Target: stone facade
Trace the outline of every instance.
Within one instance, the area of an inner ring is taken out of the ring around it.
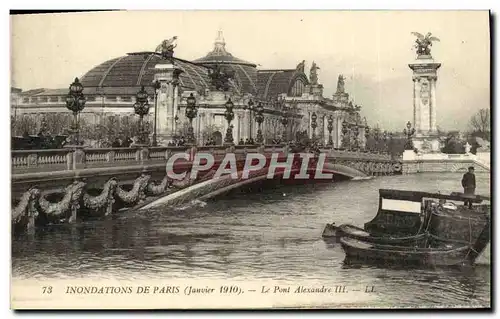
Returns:
[[[315,136],[320,143],[325,145],[329,142],[328,120],[331,115],[333,122],[332,138],[334,147],[342,147],[342,124],[344,120],[359,122],[358,142],[364,146],[364,124],[358,121],[360,108],[355,108],[344,90],[343,78],[338,80],[337,91],[332,98],[323,97],[323,85],[318,83],[317,68],[314,63],[314,83],[310,83],[309,78],[304,72],[304,61],[292,69],[270,70],[257,70],[255,64],[236,58],[226,51],[224,40],[220,31],[213,49],[206,57],[191,62],[177,58],[171,61],[163,60],[154,52],[138,52],[104,62],[87,72],[81,79],[87,101],[81,116],[88,123],[97,124],[103,122],[103,118],[112,116],[125,117],[137,117],[134,113],[135,94],[143,84],[149,95],[150,110],[144,119],[152,124],[156,118],[157,141],[164,146],[175,137],[185,134],[188,119],[185,115],[187,97],[192,93],[196,100],[197,114],[193,121],[194,134],[199,145],[205,143],[208,137],[213,137],[221,144],[229,124],[224,117],[225,105],[229,97],[234,104],[233,137],[235,142],[256,137],[258,126],[255,120],[255,111],[249,110],[249,101],[262,104],[264,117],[262,131],[266,144],[278,139],[294,140],[297,133],[306,131],[309,137],[313,137],[312,121],[313,113],[317,118]],[[16,103],[14,121],[23,116],[34,117],[39,124],[48,113],[69,113],[65,106],[66,89],[39,89],[13,94],[11,103]],[[214,86],[214,80],[211,76],[213,68],[223,66],[224,72],[233,74],[227,90],[220,90]],[[151,86],[156,79],[162,84],[156,92]],[[284,117],[289,118],[285,133],[282,121]],[[154,124],[149,127],[151,135]]]

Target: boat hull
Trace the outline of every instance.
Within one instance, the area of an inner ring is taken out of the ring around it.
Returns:
[[[388,245],[381,245],[370,243],[363,241],[345,237],[340,240],[342,248],[345,253],[347,262],[353,261],[371,264],[376,264],[410,266],[417,266],[438,267],[471,265],[468,256],[472,248],[467,245],[451,245],[433,248],[428,248]]]
[[[349,224],[343,224],[339,226],[335,226],[331,224],[327,224],[323,233],[323,237],[334,238],[338,243],[343,237],[360,240],[371,243],[385,244],[390,245],[420,245],[427,240],[428,236],[424,233],[412,236],[401,237],[387,236],[375,236],[367,232],[363,229]]]

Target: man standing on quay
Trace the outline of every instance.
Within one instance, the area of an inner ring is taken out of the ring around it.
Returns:
[[[468,172],[464,174],[461,182],[464,189],[464,193],[465,197],[469,198],[473,198],[474,197],[476,185],[474,171],[474,166],[473,168],[472,166],[468,168]],[[464,204],[464,205],[468,205],[469,208],[472,209],[472,200],[470,199],[465,199]]]

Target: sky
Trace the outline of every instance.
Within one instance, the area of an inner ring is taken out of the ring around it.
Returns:
[[[480,109],[490,107],[490,49],[489,16],[487,11],[123,11],[109,12],[47,14],[11,16],[11,85],[26,90],[36,88],[67,88],[75,77],[80,77],[93,67],[107,60],[137,51],[153,51],[162,40],[176,35],[178,39],[174,56],[191,61],[211,51],[218,29],[223,31],[227,50],[236,57],[256,63],[260,69],[294,68],[300,61],[306,60],[306,73],[314,60],[319,67],[319,82],[325,86],[324,95],[330,97],[335,92],[338,75],[343,74],[346,79],[346,89],[355,103],[362,106],[362,114],[371,126],[377,125],[390,130],[402,130],[406,122],[412,119],[412,72],[408,66],[416,57],[413,47],[415,37],[410,33],[414,31],[424,34],[430,32],[441,40],[432,46],[434,61],[442,64],[438,72],[437,91],[437,125],[443,130],[465,130],[471,116]]]

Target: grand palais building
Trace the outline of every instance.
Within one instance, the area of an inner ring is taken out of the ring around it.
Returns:
[[[80,114],[80,120],[95,125],[101,124],[112,119],[118,123],[125,121],[137,121],[138,117],[133,111],[137,93],[143,85],[148,94],[149,112],[144,119],[148,124],[148,132],[152,135],[155,128],[159,145],[165,145],[173,139],[185,134],[189,121],[186,115],[187,98],[193,94],[197,112],[191,123],[198,144],[202,144],[210,137],[218,144],[222,144],[228,125],[225,114],[229,98],[233,104],[234,118],[231,122],[234,142],[251,138],[255,140],[259,125],[256,118],[259,103],[262,117],[261,130],[265,143],[271,143],[278,138],[294,140],[298,132],[327,145],[329,141],[329,126],[334,147],[342,147],[342,130],[344,121],[350,124],[350,135],[357,133],[359,144],[363,146],[366,121],[361,119],[359,113],[360,107],[353,104],[344,88],[344,78],[339,74],[336,92],[331,98],[323,97],[323,85],[318,81],[317,65],[313,62],[310,70],[304,70],[304,60],[289,69],[258,69],[257,64],[235,57],[227,51],[222,33],[220,30],[212,50],[205,56],[193,61],[188,61],[176,56],[167,61],[160,53],[150,51],[130,53],[104,62],[91,69],[80,79],[87,102]],[[11,89],[11,113],[14,121],[19,121],[28,116],[39,126],[51,115],[58,114],[71,118],[71,113],[66,107],[67,88],[55,89],[34,89],[25,91]],[[49,130],[57,131],[56,124],[50,124]],[[215,74],[216,69],[224,71]]]

